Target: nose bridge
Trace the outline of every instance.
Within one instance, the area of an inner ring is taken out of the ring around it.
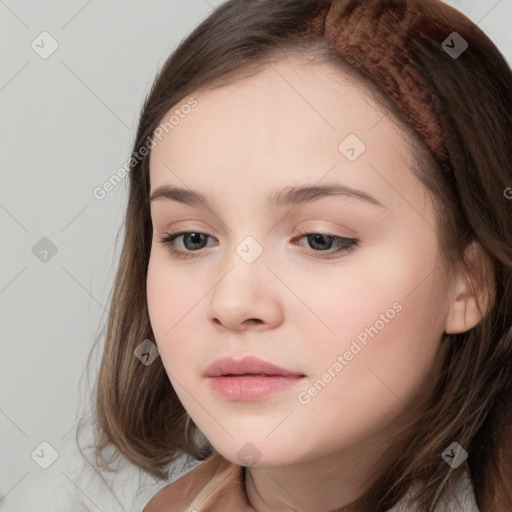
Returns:
[[[223,255],[226,271],[222,273],[224,277],[218,282],[217,288],[224,282],[231,290],[229,292],[243,295],[246,291],[253,295],[262,283],[267,280],[265,273],[271,274],[267,268],[268,258],[268,251],[263,245],[263,240],[260,242],[254,235],[244,235],[240,241],[234,243],[230,249],[230,255]],[[257,235],[259,239],[264,237],[261,235]]]
[[[243,238],[241,242],[237,245],[235,250],[237,254],[247,265],[251,265],[260,259],[260,264],[261,266],[261,260],[267,259],[261,257],[264,251],[263,245],[264,241],[260,239],[262,239],[263,235],[258,235],[259,240],[254,236],[249,234]]]
[[[261,203],[248,205],[238,201],[235,206],[232,202],[229,208],[230,212],[230,220],[226,226],[224,235],[228,241],[229,249],[235,252],[228,256],[229,264],[243,268],[247,266],[251,267],[254,263],[258,263],[258,269],[262,264],[262,260],[267,261],[267,254],[268,248],[272,245],[271,240],[276,234],[272,226],[272,219],[269,218],[266,210]],[[247,270],[255,271],[254,267]],[[236,265],[240,262],[245,265]],[[259,197],[264,193],[258,193]]]
[[[247,321],[268,324],[274,324],[279,321],[282,309],[279,299],[278,291],[270,283],[277,279],[267,267],[268,261],[267,254],[262,242],[258,241],[254,235],[246,235],[235,245],[232,253],[225,261],[225,269],[213,288],[209,302],[209,317],[216,323],[234,329],[241,329]]]
[[[225,263],[228,267],[236,267],[230,270],[253,284],[262,283],[272,283],[280,280],[273,273],[274,269],[279,275],[279,262],[284,263],[282,251],[282,243],[287,235],[280,225],[286,215],[277,219],[267,211],[263,205],[259,204],[252,207],[246,205],[244,209],[240,204],[240,209],[233,216],[229,226],[229,233],[225,234],[231,254],[222,254],[222,259],[226,258]]]

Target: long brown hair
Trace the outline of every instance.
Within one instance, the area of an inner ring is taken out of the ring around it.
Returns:
[[[171,385],[160,358],[146,366],[134,356],[134,350],[145,339],[154,340],[146,304],[146,279],[152,236],[149,202],[149,154],[141,150],[153,140],[156,129],[172,108],[201,91],[256,73],[287,49],[323,58],[342,68],[372,92],[411,136],[411,153],[415,163],[412,170],[425,185],[436,208],[438,234],[447,271],[454,275],[455,269],[464,269],[474,288],[487,290],[493,301],[481,309],[482,319],[476,327],[462,334],[445,335],[442,368],[425,406],[408,433],[408,440],[399,456],[383,458],[385,470],[360,501],[365,511],[382,511],[394,505],[415,481],[425,484],[418,500],[422,511],[432,510],[438,496],[451,485],[458,473],[440,455],[455,440],[468,452],[467,466],[481,511],[508,510],[512,505],[512,275],[512,201],[507,199],[512,182],[512,73],[503,56],[487,36],[463,14],[437,0],[229,0],[214,10],[173,52],[159,73],[143,105],[132,153],[124,240],[111,300],[106,338],[95,393],[95,465],[106,470],[114,458],[106,459],[104,451],[109,446],[150,475],[166,479],[169,465],[182,454],[203,461],[214,449],[191,421]],[[481,248],[478,271],[466,264],[465,251],[473,241]],[[449,52],[465,42],[468,46],[459,56]]]

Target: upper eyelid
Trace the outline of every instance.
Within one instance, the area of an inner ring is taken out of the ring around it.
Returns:
[[[296,228],[298,233],[307,233],[322,234],[342,237],[345,238],[356,238],[356,235],[354,231],[347,228],[347,226],[343,226],[334,222],[338,227],[338,229],[343,228],[349,231],[353,231],[353,236],[349,233],[341,234],[335,234],[336,228],[324,227],[304,227]],[[198,222],[194,220],[184,221],[177,222],[178,226],[177,228],[163,228],[162,231],[166,234],[200,233],[215,237],[207,230],[208,228],[190,226],[186,225],[181,227],[182,223],[187,222]],[[325,220],[317,219],[309,219],[305,222],[325,222]],[[157,231],[155,224],[154,231]]]
[[[199,229],[190,229],[178,229],[174,231],[170,230],[166,230],[162,236],[179,236],[187,234],[196,233],[203,234],[211,238],[218,238],[208,232]],[[295,236],[301,235],[314,234],[322,234],[328,236],[336,236],[342,238],[356,238],[351,236],[345,235],[340,235],[328,230],[314,229],[303,229],[296,232]]]

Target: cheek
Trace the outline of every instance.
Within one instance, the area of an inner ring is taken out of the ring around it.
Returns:
[[[335,394],[340,393],[345,394],[347,389],[358,390],[353,406],[357,407],[358,400],[364,400],[372,407],[378,408],[383,404],[393,404],[399,409],[417,398],[437,361],[439,346],[443,330],[442,316],[437,305],[442,299],[443,289],[439,273],[432,271],[435,266],[430,258],[416,255],[414,259],[407,259],[405,250],[401,255],[395,254],[395,258],[380,258],[381,266],[366,270],[358,287],[354,281],[348,291],[352,294],[349,301],[345,296],[337,295],[344,308],[332,308],[330,313],[333,329],[338,332],[337,343],[331,343],[331,360],[336,360],[333,356],[346,354],[345,360],[350,359],[341,374]]]
[[[305,343],[304,350],[311,353],[312,361],[327,367],[346,351],[358,351],[349,366],[359,371],[363,368],[379,366],[392,383],[400,376],[420,379],[433,364],[444,328],[442,310],[445,290],[440,270],[436,265],[436,246],[433,239],[431,245],[397,244],[391,245],[351,260],[350,264],[326,275],[303,274],[292,281],[298,296],[303,298],[310,312],[305,312],[302,302],[295,305],[292,315],[301,325]],[[308,340],[316,340],[313,352],[308,345]]]
[[[411,293],[432,269],[429,262],[419,263],[416,255],[410,255],[410,260],[401,247],[396,247],[391,250],[369,251],[335,267],[322,269],[317,272],[307,272],[285,275],[283,280],[293,284],[293,291],[300,300],[289,299],[286,305],[294,309],[287,315],[310,330],[309,335],[315,337],[323,335],[326,341],[342,345],[377,322],[378,328],[382,329],[381,315],[397,324],[396,317],[402,314],[398,311],[407,305],[407,315],[412,314],[416,309],[421,310],[421,304],[413,305],[422,293]]]
[[[174,310],[173,304],[169,304],[169,300],[173,300],[175,293],[171,293],[162,267],[157,258],[151,254],[148,269],[146,284],[147,304],[149,317],[153,331],[157,340],[162,339],[164,334],[171,326],[171,319],[169,314]]]
[[[192,351],[192,343],[178,343],[184,334],[188,319],[187,314],[202,297],[201,290],[195,290],[193,281],[180,279],[176,269],[171,267],[160,258],[151,256],[149,263],[146,286],[148,312],[152,329],[155,337],[155,342],[159,348],[164,366],[170,371],[176,371],[180,365],[176,362],[173,368],[173,362],[187,360],[187,350]],[[190,325],[187,330],[190,338]],[[183,341],[187,341],[186,337]]]
[[[381,287],[374,293],[366,294],[359,288],[354,288],[352,300],[343,295],[333,297],[336,307],[332,303],[324,318],[337,335],[316,336],[317,346],[323,350],[308,351],[307,360],[311,363],[308,383],[298,390],[303,395],[295,397],[299,404],[295,420],[299,433],[301,420],[307,425],[308,418],[323,418],[314,425],[326,450],[333,449],[341,442],[370,434],[398,420],[402,413],[413,413],[415,405],[419,405],[419,397],[426,397],[427,383],[434,381],[429,378],[437,360],[440,334],[430,321],[429,304],[435,290],[429,285],[407,296],[410,290],[403,281],[395,280],[392,288]],[[333,425],[339,425],[338,436],[333,435]]]

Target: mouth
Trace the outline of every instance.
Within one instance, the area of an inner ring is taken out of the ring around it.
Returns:
[[[238,401],[248,401],[259,400],[295,385],[306,376],[302,373],[286,369],[253,356],[247,356],[239,360],[229,357],[220,358],[215,361],[206,369],[205,373],[212,391],[223,399]]]

